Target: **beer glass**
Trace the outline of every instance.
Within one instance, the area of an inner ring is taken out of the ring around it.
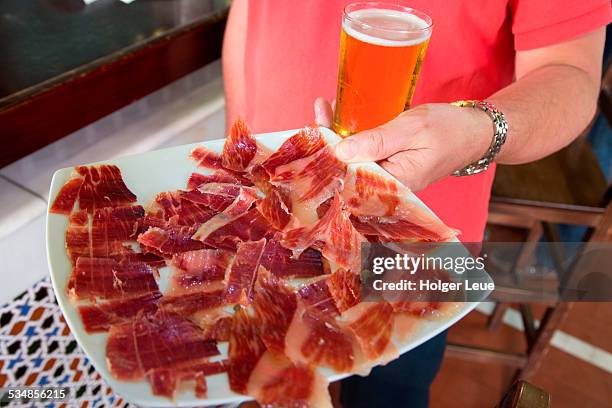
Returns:
[[[378,126],[392,119],[409,107],[432,30],[432,19],[425,14],[410,8],[392,4],[370,2],[351,3],[344,9],[342,25],[339,72],[333,128],[335,132],[344,137],[360,131]]]

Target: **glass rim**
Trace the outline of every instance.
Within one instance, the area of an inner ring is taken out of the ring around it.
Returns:
[[[434,25],[433,20],[430,16],[420,11],[413,8],[392,3],[378,2],[353,2],[345,6],[343,10],[343,18],[351,22],[366,28],[373,28],[379,30],[396,33],[417,33],[431,31]],[[349,10],[355,7],[359,7],[359,9],[366,9],[370,8],[374,9],[399,11],[408,13],[417,17],[424,21],[427,25],[426,27],[414,29],[397,29],[386,27],[382,25],[367,23],[361,21],[357,18],[351,17],[350,13],[358,10]]]

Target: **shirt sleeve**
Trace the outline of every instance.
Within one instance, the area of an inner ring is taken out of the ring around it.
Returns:
[[[547,0],[510,0],[509,4],[512,21],[512,30],[517,51],[539,48],[555,44],[575,38],[608,24],[612,19],[612,3],[608,0],[563,0],[559,1]]]

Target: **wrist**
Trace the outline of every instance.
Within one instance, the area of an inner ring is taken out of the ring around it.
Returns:
[[[474,162],[482,158],[487,152],[491,145],[491,143],[495,133],[495,128],[491,119],[487,113],[479,109],[470,109],[460,108],[465,115],[469,117],[469,124],[470,124],[466,130],[469,140],[469,148],[467,149],[468,153],[464,166]]]
[[[471,108],[482,111],[488,115],[493,125],[493,131],[489,146],[484,154],[478,159],[469,163],[461,169],[452,173],[456,176],[464,176],[477,174],[486,170],[494,161],[501,148],[505,142],[508,129],[508,124],[503,113],[496,108],[492,103],[485,101],[477,101],[472,100],[468,101],[461,101],[453,102],[452,105],[464,108]],[[479,143],[481,139],[480,135],[485,133],[481,130],[477,130],[475,126],[474,144],[478,147],[474,151],[480,147]]]

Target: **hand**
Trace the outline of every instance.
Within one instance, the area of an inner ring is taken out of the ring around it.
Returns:
[[[360,132],[345,139],[336,145],[336,153],[338,158],[348,163],[368,161],[376,161],[386,170],[414,191],[421,190],[428,185],[445,177],[482,157],[490,145],[493,134],[493,126],[490,118],[480,110],[440,103],[420,105],[402,113],[388,123],[373,129]],[[322,98],[316,98],[314,107],[316,123],[321,126],[332,127],[332,106]]]

